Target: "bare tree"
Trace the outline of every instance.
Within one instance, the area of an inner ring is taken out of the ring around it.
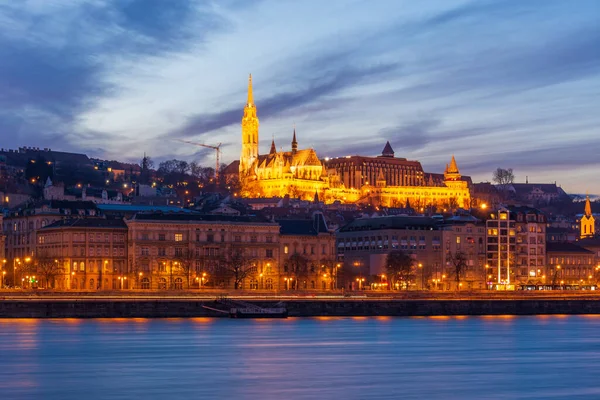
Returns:
[[[42,285],[46,288],[55,288],[55,278],[60,275],[64,273],[63,267],[63,263],[58,259],[51,257],[45,256],[37,257],[34,261],[32,273],[36,273],[42,281]]]
[[[408,289],[412,280],[414,279],[414,271],[413,269],[414,265],[413,260],[410,255],[400,250],[394,250],[387,255],[386,262],[386,270],[391,284],[394,285],[397,281],[401,287]]]
[[[493,182],[495,182],[499,191],[501,192],[503,196],[506,196],[508,188],[514,181],[515,177],[512,168],[506,169],[501,168],[497,168],[493,173]]]
[[[455,278],[456,284],[457,289],[460,289],[460,283],[461,279],[465,273],[467,266],[467,256],[464,252],[460,250],[453,254],[449,252],[449,260],[453,268],[453,273]]]
[[[297,290],[299,287],[299,283],[300,279],[304,280],[308,278],[308,258],[303,255],[298,253],[294,253],[289,257],[288,261],[288,265],[295,279],[291,286],[295,287]]]
[[[190,288],[190,284],[191,276],[195,268],[196,257],[193,250],[187,249],[183,249],[183,250],[180,256],[176,256],[176,260],[178,269],[178,275],[183,275],[186,279],[187,290]]]
[[[218,273],[234,280],[234,287],[236,290],[241,288],[243,280],[253,272],[251,263],[249,258],[244,254],[244,250],[241,248],[237,248],[233,247],[228,249],[222,257],[218,270]]]

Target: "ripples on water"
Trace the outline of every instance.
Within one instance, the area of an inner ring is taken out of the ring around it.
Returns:
[[[371,318],[324,318],[276,320],[236,320],[220,319],[0,320],[0,399],[139,399],[379,399],[556,399],[571,398],[600,399],[600,317],[571,316],[506,317]]]

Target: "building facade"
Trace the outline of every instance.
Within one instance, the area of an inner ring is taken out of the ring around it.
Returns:
[[[456,216],[445,221],[443,230],[444,246],[444,258],[443,263],[445,270],[442,276],[436,271],[434,278],[435,287],[439,287],[440,282],[444,282],[446,290],[482,290],[487,288],[486,284],[491,278],[491,271],[486,259],[486,224],[473,217],[467,216]],[[456,279],[457,271],[461,279]],[[450,278],[444,280],[444,275]]]
[[[109,220],[101,218],[62,219],[40,229],[37,235],[36,249],[31,261],[31,269],[21,273],[21,280],[28,275],[37,277],[36,284],[40,287],[46,288],[80,290],[111,290],[131,287],[131,283],[127,268],[127,227],[121,219]]]
[[[335,253],[335,234],[329,231],[323,214],[315,212],[312,219],[284,219],[276,221],[280,226],[280,263],[283,276],[283,289],[291,290],[295,289],[304,290],[331,290],[337,288],[338,270],[341,266],[337,261]]]
[[[22,259],[33,256],[35,252],[37,241],[37,234],[40,229],[57,221],[65,219],[92,217],[96,216],[98,211],[93,202],[75,201],[67,201],[49,200],[30,204],[18,209],[11,210],[3,221],[3,231],[6,238],[5,246],[6,252],[6,258],[11,262],[17,259]]]
[[[284,280],[280,279],[279,258],[279,225],[249,217],[240,217],[216,215],[140,213],[125,221],[128,227],[129,263],[129,271],[132,276],[141,276],[140,289],[153,289],[222,288],[278,290],[282,287]]]
[[[365,157],[357,156],[321,161],[314,149],[299,149],[295,128],[293,132],[290,151],[277,150],[274,139],[268,154],[259,154],[259,123],[256,105],[253,98],[251,75],[248,84],[248,96],[242,119],[242,145],[239,162],[235,161],[227,169],[229,174],[233,173],[232,169],[236,164],[242,197],[274,197],[287,195],[304,199],[312,199],[316,193],[325,204],[337,201],[348,203],[360,202],[386,206],[395,206],[409,202],[425,207],[434,206],[441,209],[445,208],[470,207],[470,192],[467,180],[461,176],[454,155],[443,176],[436,174],[425,174],[419,162],[394,157],[394,152],[388,141],[380,157]]]
[[[444,263],[444,232],[440,222],[428,217],[388,216],[390,217],[360,218],[339,229],[336,236],[336,248],[338,259],[342,266],[340,273],[340,285],[348,290],[359,289],[363,282],[369,283],[386,283],[386,264],[388,254],[395,250],[401,250],[410,256],[413,261],[413,276],[408,289],[445,288],[449,278],[446,274],[446,267]],[[433,279],[439,276],[440,281],[433,285]]]
[[[487,262],[494,277],[490,282],[490,286],[500,289],[514,289],[516,285],[536,285],[543,284],[543,278],[546,260],[546,227],[547,223],[545,215],[540,211],[534,208],[521,206],[508,206],[500,209],[496,212],[492,213],[486,223],[487,233]]]
[[[547,243],[547,266],[544,281],[545,285],[559,286],[563,287],[566,285],[577,287],[583,287],[597,285],[599,278],[596,259],[594,252],[572,243]]]

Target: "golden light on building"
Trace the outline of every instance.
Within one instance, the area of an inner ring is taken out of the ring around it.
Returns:
[[[420,162],[395,157],[394,152],[388,141],[379,157],[352,156],[320,159],[315,150],[310,148],[304,149],[299,148],[295,126],[291,135],[291,147],[289,151],[277,150],[274,137],[268,154],[259,154],[259,122],[257,108],[253,98],[252,75],[248,81],[248,93],[241,124],[242,144],[237,174],[242,188],[240,197],[282,197],[287,195],[291,197],[330,203],[337,201],[345,203],[355,203],[359,202],[376,206],[404,206],[409,203],[422,211],[430,207],[442,209],[469,208],[471,199],[467,181],[461,177],[454,155],[443,174],[428,174],[424,173]]]

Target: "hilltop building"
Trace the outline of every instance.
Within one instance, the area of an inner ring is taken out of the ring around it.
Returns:
[[[408,202],[412,205],[420,208],[434,206],[441,209],[445,208],[470,207],[469,179],[461,176],[454,155],[443,174],[426,174],[419,162],[396,157],[391,145],[388,141],[379,157],[352,156],[327,160],[321,160],[314,149],[300,149],[295,128],[292,135],[291,150],[278,152],[274,138],[268,154],[259,154],[259,122],[256,105],[253,98],[252,80],[251,75],[248,82],[248,94],[242,121],[242,147],[239,161],[235,161],[226,169],[226,174],[230,176],[237,172],[241,187],[241,197],[281,197],[287,195],[308,200],[314,198],[315,194],[324,202],[328,204],[337,200],[344,203],[361,203],[386,206],[403,206]]]

